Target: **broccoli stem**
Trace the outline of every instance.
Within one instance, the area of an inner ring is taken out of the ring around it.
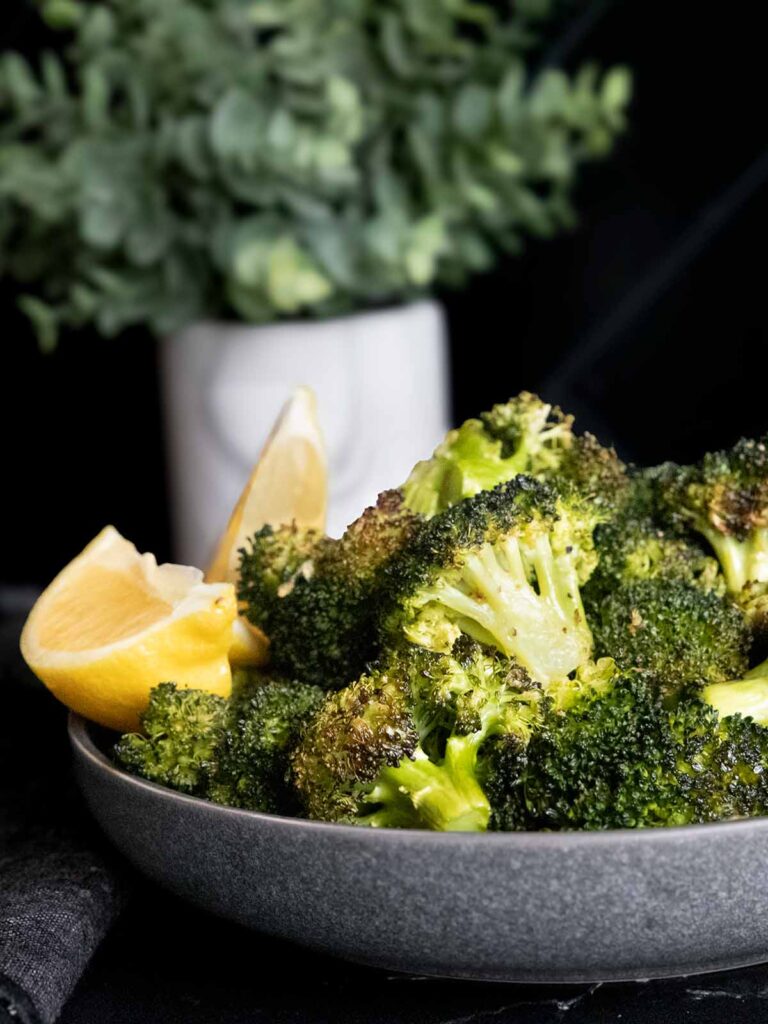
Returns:
[[[752,719],[759,725],[768,725],[768,674],[761,677],[750,677],[739,681],[711,684],[701,691],[702,699],[716,710],[721,717],[727,717],[738,714]],[[764,673],[768,672],[768,668],[764,665],[760,667]]]
[[[409,802],[415,812],[415,820],[410,823],[441,831],[485,831],[490,817],[490,805],[476,778],[477,751],[482,738],[473,733],[469,736],[455,736],[448,739],[443,763],[435,764],[418,748],[412,759],[405,759],[397,766],[384,769],[376,785],[367,798],[367,802],[381,804],[380,810],[364,818],[362,822],[375,826],[390,826],[394,824],[404,824],[403,799]]]
[[[467,555],[454,581],[435,589],[429,596],[455,615],[459,627],[480,642],[489,643],[509,656],[513,656],[542,684],[565,677],[590,657],[591,637],[587,626],[574,565],[568,555],[555,556],[548,537],[543,534],[524,550],[517,539],[509,538],[499,545],[485,545]],[[528,580],[531,575],[535,578],[535,585]]]
[[[729,591],[734,594],[740,592],[748,582],[754,581],[763,583],[768,581],[768,529],[755,529],[746,539],[740,539],[707,526],[702,532],[713,548],[723,571]]]

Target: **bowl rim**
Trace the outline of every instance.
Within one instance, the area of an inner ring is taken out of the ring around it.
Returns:
[[[119,767],[98,748],[90,733],[92,723],[74,711],[70,711],[68,717],[68,732],[71,745],[78,755],[88,761],[99,771],[120,780],[121,784],[179,803],[203,806],[212,812],[284,826],[290,829],[352,837],[364,842],[438,842],[442,845],[467,843],[519,846],[542,846],[546,848],[566,846],[598,845],[622,842],[675,842],[679,840],[718,833],[723,836],[737,830],[768,829],[768,816],[758,816],[714,822],[660,827],[570,831],[469,832],[442,832],[405,828],[366,828],[349,824],[319,821],[228,806],[180,792],[131,774]]]

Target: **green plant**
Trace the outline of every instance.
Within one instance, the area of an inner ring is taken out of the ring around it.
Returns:
[[[63,54],[45,53],[35,67],[13,52],[0,60],[0,267],[27,291],[22,301],[44,344],[53,344],[60,326],[93,323],[106,335],[140,322],[165,332],[201,316],[236,315],[253,323],[296,314],[326,315],[413,295],[489,267],[497,250],[517,251],[524,233],[546,236],[572,220],[569,196],[580,163],[607,153],[622,127],[630,86],[627,70],[584,68],[571,77],[556,68],[532,74],[526,60],[558,0],[518,0],[516,4],[474,0],[122,0],[92,5],[82,0],[50,0],[42,5],[47,22],[67,33]]]

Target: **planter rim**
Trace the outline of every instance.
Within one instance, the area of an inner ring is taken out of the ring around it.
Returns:
[[[165,332],[164,338],[178,337],[191,329],[203,329],[221,332],[285,328],[293,330],[326,325],[338,324],[358,320],[389,316],[397,313],[414,311],[420,307],[433,307],[442,308],[442,302],[436,296],[423,296],[397,303],[349,312],[327,317],[277,319],[258,323],[241,320],[229,320],[205,318],[194,320],[174,331]]]

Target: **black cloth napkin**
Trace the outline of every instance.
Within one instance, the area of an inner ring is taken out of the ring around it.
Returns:
[[[66,728],[66,713],[27,671],[17,650],[22,619],[8,617],[0,622],[0,1024],[53,1024],[86,965],[119,912],[127,891],[127,882],[89,820],[72,780]]]

